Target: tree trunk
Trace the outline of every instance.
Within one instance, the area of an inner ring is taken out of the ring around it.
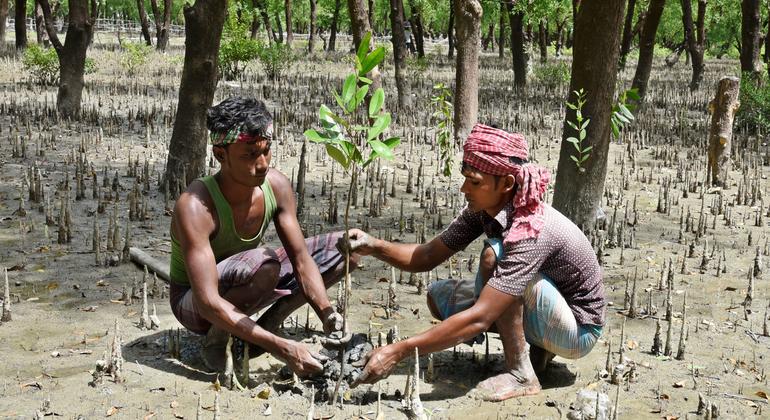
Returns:
[[[6,38],[6,28],[8,13],[8,6],[9,0],[0,0],[0,48],[3,48]]]
[[[742,72],[748,72],[754,77],[758,76],[762,69],[762,65],[760,59],[761,38],[760,9],[761,0],[742,0],[741,50],[740,59]]]
[[[412,12],[412,16],[410,20],[414,35],[417,53],[418,57],[421,58],[425,56],[424,45],[424,29],[421,18],[421,12],[417,5],[415,4],[413,0],[410,0],[410,7]]]
[[[368,0],[367,15],[369,25],[373,32],[374,24],[374,0]]]
[[[557,36],[555,50],[555,56],[559,58],[562,54],[562,49],[564,42],[564,28],[566,23],[566,19],[557,24]]]
[[[260,24],[259,18],[257,14],[253,13],[252,17],[252,21],[250,27],[250,39],[255,40],[257,37],[258,32]]]
[[[147,15],[145,7],[144,0],[136,0],[140,22],[142,35],[145,41],[146,45],[151,46],[152,44]]]
[[[505,14],[506,16],[504,5],[501,0],[499,11],[499,24],[498,51],[498,55],[500,59],[504,58],[505,36]]]
[[[35,4],[35,24],[37,43],[47,48],[50,44],[49,39],[46,32],[42,8],[38,0],[36,0],[34,4]]]
[[[740,105],[739,98],[740,82],[738,78],[732,77],[724,77],[718,83],[716,96],[709,104],[709,108],[712,118],[709,135],[708,154],[708,174],[712,185],[726,188],[730,163],[732,128],[735,114]]]
[[[523,27],[524,14],[520,12],[513,12],[513,2],[506,3],[508,9],[509,21],[510,19],[512,63],[514,74],[514,86],[518,89],[526,87],[527,79],[527,75],[528,55],[525,48],[524,25]]]
[[[178,106],[169,147],[164,180],[169,187],[173,197],[192,180],[205,173],[207,142],[206,113],[213,101],[217,80],[217,63],[221,37],[226,13],[227,0],[197,0],[193,5],[184,7],[185,27],[185,57],[179,92]],[[181,179],[184,173],[187,179]]]
[[[340,11],[341,4],[341,0],[335,0],[334,6],[334,10],[332,18],[330,35],[328,40],[327,51],[335,51],[336,45],[336,40],[338,28],[339,15]]]
[[[158,6],[158,0],[151,0],[151,6],[155,20],[156,32],[156,49],[159,51],[163,51],[167,48],[169,37],[169,31],[171,22],[172,0],[163,0],[164,8],[162,14]]]
[[[547,25],[545,20],[541,20],[539,24],[539,31],[538,35],[539,39],[540,59],[541,63],[547,63],[548,53]]]
[[[454,135],[455,144],[461,145],[470,133],[473,126],[477,121],[478,109],[479,48],[480,40],[480,28],[483,11],[480,2],[476,0],[454,0],[457,37],[458,43],[456,65],[456,73],[454,126],[455,130]]]
[[[412,103],[410,85],[406,73],[406,44],[403,15],[403,0],[390,0],[390,15],[393,47],[396,84],[398,93],[398,102],[400,110],[405,110],[411,107]]]
[[[293,36],[292,13],[292,0],[285,0],[285,9],[286,39],[286,43],[291,49],[291,45],[293,42]]]
[[[277,36],[276,41],[279,43],[283,43],[283,30],[280,17],[280,13],[276,12],[275,16],[277,28]]]
[[[493,50],[494,48],[494,22],[490,22],[488,26],[488,30],[487,35],[483,37],[482,42],[482,47],[484,51],[487,51],[490,45],[491,42]]]
[[[272,25],[267,10],[267,5],[265,0],[252,0],[252,4],[254,8],[259,9],[259,13],[266,30],[269,46],[273,43],[276,35],[273,30]]]
[[[311,53],[314,51],[315,45],[315,40],[317,29],[316,25],[317,17],[317,0],[310,0],[310,26],[308,42],[308,52]]]
[[[18,51],[26,48],[27,44],[26,11],[26,0],[15,0],[15,46]]]
[[[627,8],[625,20],[623,28],[623,35],[621,43],[620,58],[620,67],[625,69],[626,58],[631,48],[633,24],[633,20],[635,12],[636,0],[629,0]]]
[[[590,120],[586,139],[582,141],[582,148],[593,146],[588,160],[582,164],[583,172],[578,169],[571,157],[576,152],[573,144],[566,141],[568,137],[577,137],[577,133],[566,123],[576,121],[574,110],[568,109],[566,114],[552,205],[584,230],[592,227],[600,210],[604,188],[611,131],[610,120],[614,100],[620,45],[620,31],[623,19],[625,0],[583,0],[578,12],[575,23],[573,59],[569,92],[570,103],[575,101],[573,91],[584,89],[587,101],[581,113]],[[604,54],[595,54],[600,50]]]
[[[458,0],[449,0],[450,2],[449,18],[448,23],[447,38],[448,36],[448,58],[454,58],[454,51],[455,47],[454,43],[455,41],[454,34],[455,28],[454,30],[455,10],[456,4]]]
[[[696,28],[694,34],[693,27],[692,13],[690,0],[682,0],[681,3],[683,15],[683,21],[685,41],[691,59],[692,69],[692,78],[689,87],[691,91],[697,90],[701,83],[705,66],[704,62],[705,42],[705,26],[706,0],[698,0],[698,12]]]
[[[638,89],[638,93],[642,102],[644,99],[652,67],[656,34],[666,0],[650,0],[643,29],[640,36],[639,57],[636,70],[632,84],[632,88]]]
[[[767,30],[765,34],[765,45],[764,60],[767,67],[768,72],[768,76],[770,76],[770,2],[768,2],[768,13]],[[3,37],[0,35],[0,44],[2,41]]]
[[[59,61],[59,86],[57,96],[57,111],[64,118],[77,118],[80,113],[84,77],[86,53],[92,33],[93,19],[89,9],[88,0],[69,0],[68,26],[64,45],[60,42],[54,26],[54,20],[48,0],[40,0],[40,4],[44,17],[45,27],[51,43],[56,51]],[[95,7],[93,12],[95,16]]]

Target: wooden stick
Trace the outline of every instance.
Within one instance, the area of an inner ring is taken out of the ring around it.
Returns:
[[[130,247],[129,252],[131,261],[141,267],[146,266],[151,271],[157,274],[160,278],[168,283],[170,282],[170,272],[168,264],[160,261],[151,256],[140,249],[135,247]]]

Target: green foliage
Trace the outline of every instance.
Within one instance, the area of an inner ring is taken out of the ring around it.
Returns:
[[[85,60],[84,67],[84,74],[88,75],[89,74],[93,74],[97,72],[98,68],[98,67],[94,59],[92,58],[87,57]]]
[[[619,138],[621,129],[632,122],[635,119],[632,112],[635,108],[635,104],[627,102],[629,99],[637,102],[641,99],[638,93],[638,89],[634,88],[625,91],[621,94],[617,102],[613,106],[612,114],[610,119],[613,137],[616,139]]]
[[[129,75],[134,75],[139,68],[146,64],[152,51],[152,47],[142,43],[123,43],[122,48],[123,46],[124,51],[120,58],[120,65],[126,70]]]
[[[582,109],[586,102],[586,94],[583,89],[573,92],[576,97],[576,103],[566,102],[567,107],[575,111],[576,122],[567,120],[567,124],[578,133],[578,137],[569,137],[565,140],[572,143],[576,150],[577,155],[570,155],[570,158],[574,161],[579,173],[584,173],[585,169],[582,165],[586,162],[589,157],[593,146],[583,147],[583,142],[587,136],[587,132],[586,128],[590,122],[590,118],[585,118],[582,114]]]
[[[53,48],[46,49],[36,44],[31,44],[25,49],[22,61],[24,68],[29,72],[34,83],[46,86],[55,85],[58,83],[59,75],[59,61],[56,52]]]
[[[230,38],[222,41],[219,52],[218,62],[220,73],[227,80],[236,78],[242,74],[245,64],[258,58],[259,56],[261,47],[258,41],[245,38]]]
[[[452,140],[453,124],[453,105],[451,101],[452,97],[451,91],[444,83],[437,83],[433,88],[435,94],[431,98],[431,106],[433,110],[432,116],[436,122],[436,142],[439,147],[441,160],[443,164],[443,176],[450,177],[454,163],[455,146]]]
[[[736,123],[740,126],[745,126],[755,131],[760,130],[765,133],[770,132],[770,83],[763,72],[758,79],[748,74],[744,74],[741,79],[740,90],[740,107],[736,114]]]
[[[319,112],[320,129],[309,129],[304,132],[305,137],[312,142],[324,145],[328,154],[347,170],[356,167],[365,168],[377,158],[381,157],[390,160],[394,158],[393,150],[400,142],[400,138],[394,137],[383,139],[383,134],[391,122],[391,114],[381,109],[385,99],[384,89],[379,88],[373,93],[367,108],[365,98],[373,81],[365,76],[384,59],[385,51],[381,46],[369,52],[371,33],[368,33],[361,42],[355,58],[355,71],[348,75],[343,84],[341,93],[332,92],[341,113],[336,115],[327,105],[321,105]],[[367,144],[371,150],[368,157],[364,158],[365,150],[360,149]]]
[[[296,58],[290,46],[286,44],[272,43],[274,44],[259,44],[257,50],[257,57],[268,77],[274,80],[280,78],[282,73],[291,68]]]
[[[533,71],[535,78],[543,84],[549,86],[558,86],[569,82],[571,75],[571,70],[569,65],[565,62],[557,62],[555,63],[549,63],[536,66]]]

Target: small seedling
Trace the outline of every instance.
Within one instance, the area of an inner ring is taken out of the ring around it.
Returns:
[[[587,132],[586,128],[590,122],[590,118],[583,117],[582,110],[587,101],[585,90],[581,89],[573,92],[577,98],[575,103],[567,102],[566,106],[575,111],[575,122],[567,120],[567,124],[578,133],[578,137],[569,137],[565,140],[572,143],[576,150],[577,155],[570,155],[570,158],[574,161],[579,173],[585,173],[586,169],[582,166],[588,159],[593,146],[583,147],[583,142],[587,136]]]

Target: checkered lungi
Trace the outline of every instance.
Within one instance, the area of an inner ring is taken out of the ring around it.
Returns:
[[[602,333],[600,326],[578,324],[566,301],[550,279],[540,273],[537,279],[530,282],[524,292],[524,331],[527,342],[542,348],[564,358],[575,359],[582,357],[589,353]],[[475,281],[454,279],[440,280],[429,285],[428,292],[441,316],[442,320],[471,307],[479,297],[484,284],[481,274],[477,273]],[[491,247],[499,260],[503,247],[502,241],[497,239],[486,239],[484,249]]]
[[[250,282],[263,280],[253,275],[267,262],[272,261],[280,264],[279,280],[272,294],[265,295],[257,303],[259,310],[266,307],[283,297],[296,294],[300,291],[298,283],[294,275],[293,267],[283,247],[274,250],[267,247],[260,247],[241,252],[223,260],[217,264],[219,279],[218,289],[221,297],[234,287],[242,286]],[[202,316],[194,300],[192,291],[189,286],[172,283],[170,293],[170,303],[172,311],[179,322],[189,330],[198,334],[206,334],[212,324]],[[305,240],[308,251],[318,267],[322,275],[328,271],[336,269],[339,264],[344,264],[344,257],[336,248],[336,241],[342,236],[342,232],[335,232],[312,237]]]

